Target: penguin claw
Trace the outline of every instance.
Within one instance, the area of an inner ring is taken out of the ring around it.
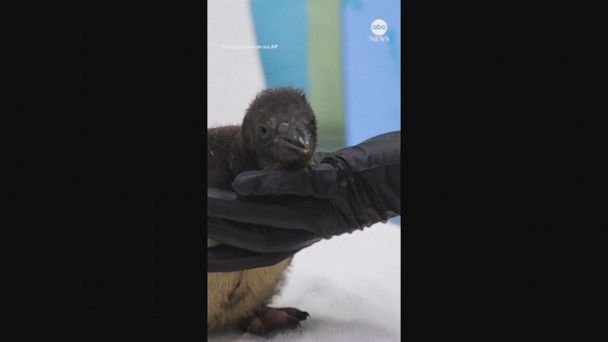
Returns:
[[[296,329],[300,326],[300,322],[310,316],[308,313],[294,308],[273,308],[265,307],[253,315],[243,326],[245,331],[252,334],[263,336],[275,330],[288,329]]]
[[[300,321],[306,320],[310,316],[308,312],[293,308],[280,308],[279,310],[286,312],[289,315],[295,317]]]

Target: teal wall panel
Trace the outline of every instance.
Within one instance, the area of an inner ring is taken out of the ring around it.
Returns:
[[[259,49],[266,82],[267,88],[286,86],[290,86],[304,89],[307,94],[309,90],[308,79],[308,16],[307,1],[303,0],[251,0],[251,9],[257,41],[260,45],[278,44],[277,49]]]

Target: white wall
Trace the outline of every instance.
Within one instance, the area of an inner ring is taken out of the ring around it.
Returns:
[[[238,45],[252,46],[256,44],[255,32],[251,15],[249,0],[208,0],[208,35],[207,39],[208,49],[208,59],[207,66],[208,70],[207,87],[208,102],[207,109],[207,126],[210,127],[241,122],[248,104],[255,97],[256,93],[266,87],[258,49],[236,49],[221,47],[225,45],[233,46]]]

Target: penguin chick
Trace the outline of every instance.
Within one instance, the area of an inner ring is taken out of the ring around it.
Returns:
[[[241,126],[226,126],[208,129],[208,187],[230,190],[230,186],[237,174],[248,170],[296,170],[312,163],[313,154],[316,146],[316,123],[314,114],[302,91],[294,88],[276,88],[263,91],[257,95],[247,110]],[[246,331],[260,336],[276,329],[297,327],[300,321],[306,319],[308,313],[292,308],[271,308],[267,306],[271,300],[277,293],[284,280],[284,274],[293,256],[275,265],[236,272],[208,272],[207,277],[208,294],[207,313],[209,331],[237,323]],[[207,239],[207,248],[211,248],[219,244],[215,241]]]

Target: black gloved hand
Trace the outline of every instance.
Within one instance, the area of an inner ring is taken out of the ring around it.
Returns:
[[[273,262],[269,255],[279,253],[294,253],[320,240],[366,227],[400,214],[400,132],[394,132],[375,137],[355,146],[346,148],[324,157],[315,165],[300,171],[249,171],[238,175],[232,185],[236,193],[214,189],[208,189],[208,204],[207,237],[235,248],[231,252],[232,258],[238,259],[248,254],[243,268],[267,266]],[[214,248],[208,248],[208,258],[214,260],[213,265],[209,264],[210,271],[223,271],[221,258],[214,254]],[[252,257],[251,252],[259,253],[259,258]]]

